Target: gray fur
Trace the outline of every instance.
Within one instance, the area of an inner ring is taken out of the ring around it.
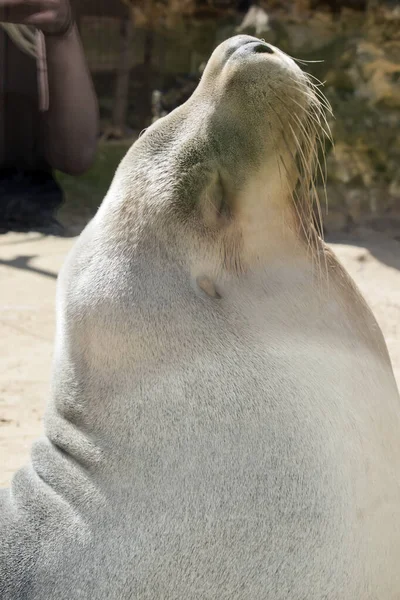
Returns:
[[[329,282],[317,277],[307,248],[301,240],[281,179],[293,184],[290,170],[279,177],[271,157],[286,153],[278,121],[269,103],[280,111],[279,97],[290,96],[293,82],[303,76],[293,62],[275,49],[273,54],[253,54],[247,36],[236,37],[220,46],[213,55],[197,91],[183,107],[153,125],[132,148],[120,166],[104,203],[69,255],[59,279],[53,386],[46,416],[46,437],[33,446],[30,464],[15,475],[11,489],[1,492],[0,600],[325,600],[394,600],[399,598],[400,458],[399,397],[383,339],[373,317],[334,258],[328,260]]]

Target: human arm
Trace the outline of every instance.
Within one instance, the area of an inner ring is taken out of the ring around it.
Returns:
[[[77,28],[71,18],[71,9],[68,0],[0,0],[0,19],[9,22],[34,26],[44,32],[47,58],[47,70],[49,93],[49,109],[41,115],[43,120],[45,155],[51,167],[72,174],[80,174],[89,168],[95,156],[98,128],[98,110],[97,101]]]

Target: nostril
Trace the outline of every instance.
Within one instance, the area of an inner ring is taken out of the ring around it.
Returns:
[[[254,48],[254,51],[258,53],[266,53],[273,54],[274,52],[274,50],[268,45],[264,43],[259,43],[261,44],[257,44]]]

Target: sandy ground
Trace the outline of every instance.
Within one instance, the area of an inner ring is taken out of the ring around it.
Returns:
[[[74,239],[44,237],[34,234],[9,234],[0,238],[0,460],[0,487],[8,485],[14,472],[27,461],[31,443],[42,431],[41,420],[46,400],[48,396],[54,331],[56,276]],[[332,246],[347,269],[354,278],[370,304],[382,328],[389,348],[397,379],[400,385],[400,242],[382,235],[369,232],[362,232],[347,239],[335,240]]]

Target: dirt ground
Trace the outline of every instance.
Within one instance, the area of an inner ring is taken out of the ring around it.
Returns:
[[[59,269],[74,239],[46,237],[36,234],[8,234],[0,237],[0,471],[0,487],[8,485],[14,472],[28,460],[31,443],[42,431],[41,419],[49,391],[49,386],[54,330],[56,277]],[[333,240],[332,247],[355,280],[371,306],[383,330],[389,349],[398,383],[400,384],[400,241],[380,234],[364,231],[347,238]]]

